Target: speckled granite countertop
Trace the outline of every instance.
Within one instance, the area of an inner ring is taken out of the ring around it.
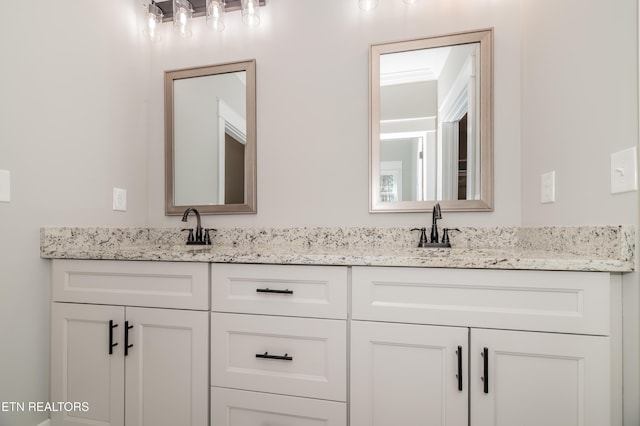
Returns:
[[[632,226],[583,226],[579,227],[509,227],[461,228],[461,232],[451,234],[452,249],[416,248],[418,235],[403,228],[230,228],[217,230],[213,235],[213,246],[185,246],[183,233],[177,228],[144,228],[134,227],[116,228],[96,227],[86,228],[66,227],[41,229],[41,258],[124,260],[184,261],[225,263],[244,263],[360,266],[364,265],[443,268],[551,270],[626,272],[634,271],[635,231]]]

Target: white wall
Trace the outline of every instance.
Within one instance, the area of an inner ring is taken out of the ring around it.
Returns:
[[[495,106],[496,196],[495,213],[446,214],[444,220],[449,225],[512,225],[520,223],[520,50],[519,1],[473,0],[428,0],[409,6],[398,0],[381,0],[377,9],[368,13],[359,10],[356,0],[327,0],[320,2],[293,0],[272,0],[261,10],[262,24],[252,30],[241,25],[239,12],[227,14],[227,29],[222,33],[209,32],[201,19],[195,19],[192,40],[174,38],[169,24],[164,25],[164,43],[152,48],[150,111],[149,218],[152,225],[178,226],[179,218],[164,216],[163,125],[162,80],[164,70],[256,58],[257,88],[258,213],[254,215],[227,215],[204,218],[205,224],[213,226],[415,226],[428,224],[430,214],[368,214],[368,49],[371,44],[491,27],[495,27],[496,101]]]
[[[637,223],[637,192],[614,195],[610,193],[609,154],[636,145],[638,138],[637,23],[637,2],[633,0],[619,0],[612,2],[573,0],[523,0],[522,75],[522,131],[523,161],[522,165],[523,193],[522,221],[524,225],[553,224],[561,225],[627,223]],[[540,174],[556,170],[556,204],[539,203]]]
[[[39,258],[39,227],[49,225],[121,225],[146,223],[147,155],[146,138],[147,132],[146,101],[149,61],[147,44],[138,34],[137,5],[127,0],[110,0],[125,7],[123,11],[98,2],[82,0],[67,0],[57,5],[41,2],[4,2],[5,15],[0,30],[0,51],[2,55],[0,86],[0,169],[11,171],[11,203],[0,203],[0,401],[49,401],[49,279],[48,262]],[[0,411],[0,426],[34,426],[49,416],[45,413],[13,413]],[[128,189],[128,211],[123,213],[112,212],[111,201],[113,185]]]

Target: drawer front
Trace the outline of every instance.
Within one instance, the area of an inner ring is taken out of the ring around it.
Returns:
[[[211,385],[218,386],[340,401],[346,401],[346,321],[231,314],[211,313]]]
[[[347,267],[277,265],[212,264],[212,307],[213,311],[325,318],[347,319]]]
[[[103,304],[202,310],[209,310],[209,279],[208,264],[189,262],[158,262],[94,260],[53,260],[52,265],[52,301]]]
[[[346,426],[346,403],[288,396],[213,387],[211,391],[211,426],[262,426],[267,425],[290,426]]]
[[[354,267],[352,273],[352,301],[353,319],[509,329],[607,335],[610,331],[610,301],[614,291],[619,291],[619,276],[596,272],[484,270]]]

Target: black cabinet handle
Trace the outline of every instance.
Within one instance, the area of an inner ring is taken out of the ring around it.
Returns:
[[[109,320],[109,355],[113,355],[113,347],[118,345],[118,343],[113,343],[113,328],[117,327],[119,325],[113,323],[113,320]]]
[[[456,375],[458,382],[458,390],[461,391],[463,390],[463,376],[462,359],[463,361],[462,354],[462,346],[458,346],[456,353],[457,355],[457,363],[458,361],[457,370],[457,375]]]
[[[259,293],[264,293],[283,294],[293,294],[293,290],[287,290],[289,289],[283,290],[277,290],[266,288],[259,288],[255,290]]]
[[[129,348],[133,347],[133,344],[129,344],[129,330],[134,327],[133,325],[129,325],[129,321],[125,321],[125,338],[124,336],[125,343],[124,352],[124,356],[128,356]]]
[[[483,377],[482,379],[484,383],[484,393],[487,394],[489,393],[489,357],[488,348],[484,347],[483,351],[481,354],[483,357],[484,368],[483,369]]]
[[[263,354],[256,354],[255,357],[258,358],[268,359],[281,360],[291,361],[294,359],[286,353],[284,356],[269,355],[267,351]]]

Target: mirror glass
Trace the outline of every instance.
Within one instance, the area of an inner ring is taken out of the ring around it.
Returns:
[[[472,32],[370,46],[370,115],[371,119],[370,140],[370,211],[429,211],[438,201],[444,211],[472,211],[493,210],[492,191],[492,29]]]
[[[255,60],[241,62],[171,71],[165,72],[165,159],[166,215],[182,214],[187,207],[196,207],[200,213],[256,213],[255,157],[256,147],[256,123]]]

